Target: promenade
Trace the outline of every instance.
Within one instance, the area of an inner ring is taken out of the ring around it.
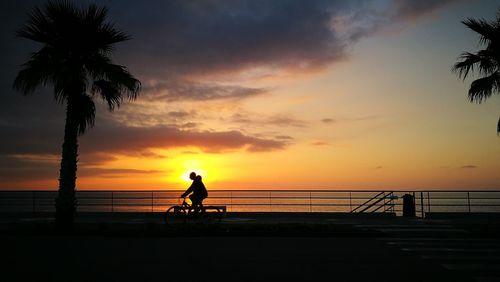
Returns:
[[[0,246],[5,259],[0,281],[45,281],[170,281],[174,279],[203,279],[233,281],[263,281],[275,280],[310,281],[318,279],[333,281],[500,281],[500,231],[498,216],[473,216],[443,217],[438,214],[428,219],[396,217],[390,214],[255,213],[228,213],[219,225],[191,224],[170,227],[164,226],[160,213],[91,213],[79,215],[72,235],[58,235],[53,232],[53,220],[49,214],[0,214]]]

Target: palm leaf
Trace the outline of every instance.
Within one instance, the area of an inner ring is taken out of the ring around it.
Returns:
[[[458,62],[453,66],[452,71],[456,72],[460,78],[465,79],[471,70],[474,71],[474,66],[478,64],[481,60],[481,57],[475,54],[469,53],[470,52],[465,52],[459,57],[462,61]]]
[[[92,94],[100,94],[103,100],[107,102],[109,110],[113,111],[115,107],[119,107],[123,99],[122,91],[118,85],[109,81],[103,80],[99,80],[94,82],[92,89]]]
[[[492,73],[492,75],[480,78],[472,82],[469,90],[468,95],[470,102],[474,102],[481,103],[485,99],[489,98],[494,92],[498,93],[500,89],[500,76],[498,72]]]
[[[95,114],[96,110],[95,105],[91,97],[85,94],[81,94],[74,97],[72,97],[74,103],[72,108],[74,117],[78,125],[78,130],[79,134],[84,134],[88,128],[94,126],[95,118]]]
[[[480,43],[482,44],[486,44],[491,41],[498,37],[498,32],[496,27],[495,29],[495,25],[494,22],[490,23],[483,19],[479,20],[470,18],[461,22],[464,24],[470,29],[480,34]]]
[[[499,134],[500,136],[500,117],[499,120],[497,124],[497,134]]]

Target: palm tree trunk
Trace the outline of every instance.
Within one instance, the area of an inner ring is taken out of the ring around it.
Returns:
[[[60,231],[72,231],[74,220],[74,215],[76,211],[76,199],[75,195],[78,149],[78,124],[75,115],[75,108],[73,99],[68,99],[66,111],[66,120],[64,138],[64,142],[62,146],[62,155],[60,171],[59,186],[58,195],[56,199],[56,228]]]

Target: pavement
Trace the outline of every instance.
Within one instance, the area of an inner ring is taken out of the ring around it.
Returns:
[[[67,235],[56,234],[53,229],[53,219],[50,214],[0,214],[0,249],[5,260],[1,265],[0,281],[169,281],[175,279],[196,279],[252,281],[271,280],[311,281],[317,279],[339,281],[500,281],[500,220],[493,216],[435,216],[424,219],[400,217],[390,214],[230,213],[219,223],[192,223],[166,226],[161,213],[101,214],[79,214],[76,220],[74,233]]]

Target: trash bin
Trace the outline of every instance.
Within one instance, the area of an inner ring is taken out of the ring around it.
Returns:
[[[402,198],[403,198],[403,216],[406,217],[415,217],[416,215],[415,207],[415,203],[413,195],[409,194],[405,194]]]

